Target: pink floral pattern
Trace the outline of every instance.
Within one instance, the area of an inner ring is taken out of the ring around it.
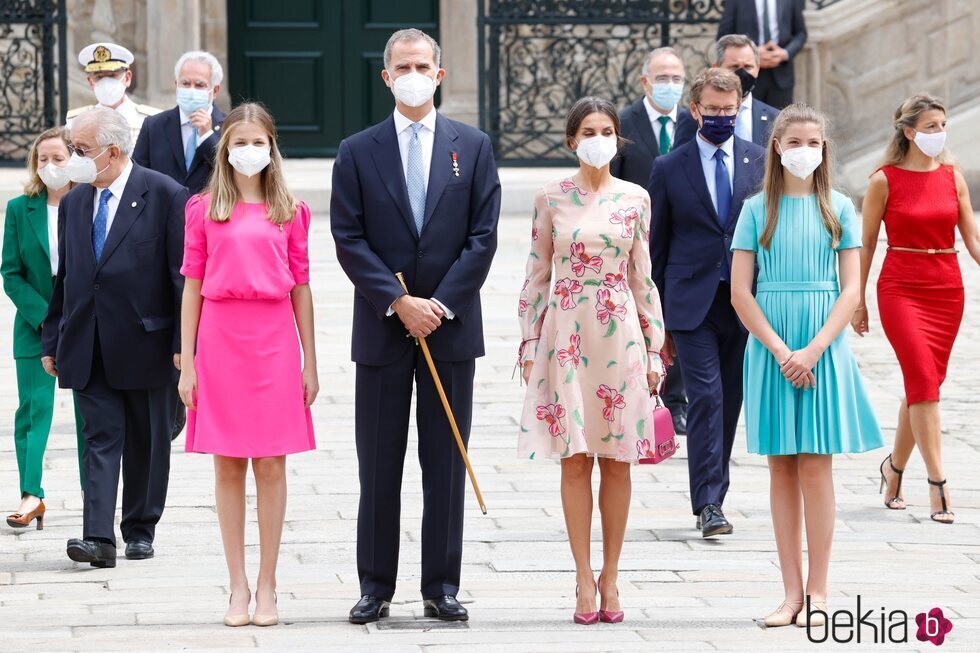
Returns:
[[[622,224],[622,237],[631,239],[634,235],[634,223],[639,217],[639,212],[634,206],[614,212],[610,217],[609,221],[614,224]]]
[[[569,179],[549,184],[536,195],[531,223],[532,239],[525,284],[520,293],[522,346],[518,354],[520,362],[532,362],[519,429],[518,447],[521,457],[535,459],[562,458],[582,453],[633,463],[639,459],[638,441],[647,437],[649,420],[655,406],[647,386],[647,372],[664,372],[657,354],[664,340],[659,293],[650,279],[649,230],[650,204],[644,189],[617,179],[609,190],[585,194]]]
[[[603,400],[602,415],[607,422],[614,422],[616,418],[615,411],[626,407],[626,401],[624,395],[609,386],[601,384],[595,394],[598,398]]]
[[[612,301],[610,291],[606,289],[602,289],[597,292],[597,301],[595,306],[597,319],[604,325],[609,323],[612,317],[616,317],[621,320],[625,320],[627,313],[625,305],[616,303]]]
[[[582,284],[576,280],[569,278],[563,278],[556,282],[554,290],[554,294],[560,298],[560,307],[564,310],[571,310],[575,308],[576,304],[575,295],[581,293],[584,288]]]
[[[548,424],[548,429],[552,437],[559,437],[565,434],[566,430],[561,420],[566,414],[565,408],[560,404],[546,404],[537,407],[537,419]]]
[[[570,257],[572,269],[576,276],[582,277],[587,269],[598,274],[601,270],[603,262],[601,256],[590,256],[586,253],[584,243],[578,242],[573,242],[570,247]]]
[[[559,365],[563,367],[570,362],[575,369],[579,366],[581,357],[580,347],[581,341],[581,336],[577,334],[570,335],[569,344],[567,348],[558,349],[557,354]]]
[[[529,284],[529,280],[526,280],[520,294],[519,301],[519,316],[522,317],[526,314],[528,307],[528,294],[527,289]]]
[[[622,292],[628,292],[627,277],[627,263],[625,260],[621,262],[618,273],[607,273],[603,284],[607,287]]]

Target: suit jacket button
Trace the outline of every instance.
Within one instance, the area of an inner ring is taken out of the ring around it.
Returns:
[[[716,269],[720,269],[721,267],[721,263],[719,262],[717,263],[716,264]]]
[[[100,284],[96,283],[93,287],[94,290],[100,290],[101,287]]]
[[[91,315],[91,320],[96,320],[96,315],[94,314]]]
[[[417,252],[417,256],[419,259],[423,258],[424,254],[424,252],[420,250]]]

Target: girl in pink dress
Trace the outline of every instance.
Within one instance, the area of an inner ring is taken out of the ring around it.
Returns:
[[[231,595],[224,623],[229,626],[278,624],[275,592],[277,563],[286,502],[285,455],[315,449],[310,406],[318,393],[312,299],[309,284],[308,233],[311,217],[307,205],[292,198],[285,186],[273,119],[261,105],[245,102],[226,116],[208,192],[191,198],[186,205],[185,255],[181,271],[186,278],[182,304],[182,366],[178,390],[188,410],[186,451],[214,454],[216,507],[230,576]],[[250,592],[244,558],[245,478],[250,458],[256,482],[261,555],[254,615],[249,619]]]

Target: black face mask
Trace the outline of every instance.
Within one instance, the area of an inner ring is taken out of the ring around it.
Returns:
[[[734,71],[734,72],[738,77],[741,83],[742,91],[742,98],[746,97],[754,88],[757,78],[750,73],[744,68],[740,68]]]

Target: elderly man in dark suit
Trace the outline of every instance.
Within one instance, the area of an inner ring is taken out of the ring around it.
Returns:
[[[718,38],[731,34],[746,35],[759,45],[761,58],[760,65],[761,69],[755,91],[757,98],[778,109],[782,109],[793,101],[793,93],[795,81],[793,60],[806,42],[807,35],[803,12],[806,0],[725,0],[722,18],[719,25]]]
[[[214,158],[224,114],[213,102],[223,80],[223,70],[217,59],[208,52],[190,51],[180,56],[175,67],[176,106],[145,119],[131,158],[136,164],[165,174],[187,188],[191,195],[199,193],[206,188],[213,169]],[[186,421],[186,411],[184,405],[178,402],[172,440],[179,435]]]
[[[728,534],[734,529],[721,510],[729,484],[729,462],[742,401],[742,365],[747,335],[732,307],[730,283],[731,241],[745,197],[759,190],[764,166],[764,149],[733,134],[741,95],[740,81],[733,73],[720,68],[708,68],[691,85],[691,113],[701,126],[697,136],[654,162],[649,187],[652,215],[650,242],[653,280],[661,293],[667,336],[666,350],[679,358],[689,401],[687,445],[692,509],[703,537]]]
[[[59,207],[59,265],[52,297],[42,331],[42,364],[49,373],[58,376],[60,387],[74,389],[83,421],[85,477],[83,539],[68,540],[68,558],[97,567],[116,566],[114,519],[121,460],[123,488],[121,529],[128,559],[152,558],[155,527],[163,512],[168,484],[171,434],[177,398],[175,388],[177,357],[179,350],[179,309],[183,278],[179,272],[183,254],[184,206],[189,196],[185,188],[168,177],[135,164],[130,160],[131,132],[125,118],[110,109],[94,108],[76,118],[72,127],[73,158],[69,163],[70,177],[80,184],[63,198]]]
[[[431,95],[446,73],[440,66],[440,49],[433,39],[415,28],[394,33],[385,48],[383,78],[395,96],[395,110],[388,119],[341,142],[333,170],[331,225],[339,262],[355,286],[352,355],[356,365],[355,434],[361,492],[358,519],[357,563],[362,597],[350,612],[351,623],[368,623],[386,616],[395,590],[400,533],[400,493],[414,381],[417,391],[417,421],[423,492],[421,592],[426,616],[447,620],[466,620],[468,612],[457,602],[461,568],[465,469],[427,367],[411,337],[426,336],[464,441],[469,439],[475,359],[484,354],[480,291],[495,252],[500,188],[489,138],[479,130],[444,117],[435,110]],[[394,275],[403,271],[411,295],[405,293]]]
[[[713,65],[730,71],[738,75],[742,88],[742,99],[735,127],[735,136],[765,148],[774,122],[779,110],[755,98],[753,93],[759,72],[760,53],[754,42],[746,36],[735,34],[725,36],[718,40],[713,47]],[[678,143],[684,143],[694,138],[697,130],[696,121],[691,128],[685,127],[678,135]]]
[[[623,137],[628,141],[618,157],[610,163],[611,175],[646,187],[654,160],[674,148],[678,142],[675,137],[686,132],[693,134],[698,126],[692,118],[688,109],[681,104],[685,79],[684,65],[679,53],[672,47],[663,47],[652,50],[646,58],[640,80],[644,95],[620,113]],[[673,418],[675,431],[679,434],[686,434],[687,400],[679,367],[676,363],[668,369],[664,382],[663,399]]]

